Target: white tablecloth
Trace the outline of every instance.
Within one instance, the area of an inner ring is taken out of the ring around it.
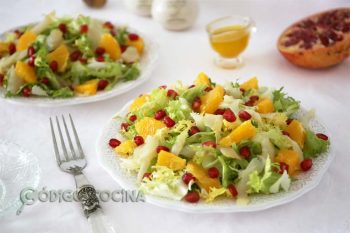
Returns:
[[[171,32],[163,30],[159,24],[149,18],[138,17],[126,11],[122,3],[114,0],[109,0],[107,6],[100,10],[89,9],[80,0],[0,0],[0,32],[12,27],[41,19],[43,14],[55,9],[58,15],[81,13],[114,21],[125,22],[155,38],[160,44],[160,62],[150,81],[126,94],[101,102],[69,107],[49,108],[26,107],[13,105],[2,100],[0,104],[0,137],[14,140],[35,154],[39,159],[42,172],[40,187],[45,186],[49,189],[75,188],[73,178],[58,169],[54,159],[50,135],[48,117],[64,113],[71,113],[74,117],[89,164],[86,170],[86,175],[97,188],[113,190],[119,187],[105,171],[99,166],[95,146],[96,138],[105,122],[130,99],[163,83],[173,82],[178,79],[191,82],[199,71],[205,71],[216,81],[233,80],[239,77],[245,79],[257,74],[262,85],[285,86],[286,91],[301,101],[305,107],[317,109],[317,115],[326,124],[332,135],[331,139],[336,157],[320,184],[310,192],[289,204],[255,213],[222,214],[191,214],[160,208],[144,203],[103,203],[103,209],[119,233],[135,232],[250,232],[297,232],[301,233],[324,232],[341,233],[350,231],[350,172],[349,168],[350,160],[349,148],[350,112],[350,59],[338,66],[328,70],[314,71],[297,68],[284,60],[276,50],[276,40],[283,29],[299,18],[322,10],[340,6],[350,6],[350,1],[323,0],[295,1],[257,1],[248,0],[244,1],[200,1],[200,14],[197,22],[191,30],[180,32]],[[206,24],[214,18],[231,14],[247,15],[254,18],[258,29],[244,55],[246,65],[238,70],[225,70],[215,67],[212,61],[213,53],[209,47],[206,33],[204,29]],[[20,216],[8,217],[0,220],[0,233],[19,232],[87,232],[89,228],[78,203],[39,203],[33,206],[26,207]]]

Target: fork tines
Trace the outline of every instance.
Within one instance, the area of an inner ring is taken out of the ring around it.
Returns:
[[[52,118],[50,116],[50,122],[52,137],[56,159],[58,164],[61,165],[62,162],[67,162],[73,160],[83,159],[85,158],[84,153],[81,146],[74,123],[70,114],[69,115],[70,122],[71,128],[71,130],[68,129],[66,121],[64,116],[62,114],[61,120],[63,123],[64,128],[66,133],[66,139],[64,139],[61,128],[61,125],[58,117],[57,116],[55,117],[57,132],[58,130],[59,140],[57,140],[56,136],[55,129]],[[76,144],[77,150],[74,148],[69,131],[73,131],[72,132],[74,136],[74,140]],[[67,151],[67,149],[65,141],[68,141],[70,151]],[[61,154],[59,149],[58,148],[58,141],[60,141],[61,147]],[[64,158],[63,160],[62,155],[62,153]]]

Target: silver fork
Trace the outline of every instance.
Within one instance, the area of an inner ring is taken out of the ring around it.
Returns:
[[[50,116],[50,124],[54,149],[57,163],[61,170],[74,176],[77,190],[77,196],[82,205],[84,213],[88,220],[94,233],[115,233],[114,228],[106,220],[100,207],[95,188],[90,184],[85,176],[82,172],[85,167],[86,167],[87,163],[74,123],[70,114],[69,115],[70,123],[74,138],[76,150],[73,144],[67,124],[64,116],[62,114],[62,120],[66,136],[64,140],[60,122],[57,116],[55,118],[59,141],[61,145],[61,150],[59,150],[58,141],[56,138],[55,128],[53,122]],[[69,151],[67,149],[65,141],[68,141]]]

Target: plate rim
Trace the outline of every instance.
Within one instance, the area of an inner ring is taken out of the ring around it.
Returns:
[[[275,200],[277,201],[258,204],[252,206],[248,205],[244,206],[239,206],[235,205],[235,208],[228,206],[224,208],[221,206],[214,208],[206,207],[196,208],[196,204],[188,204],[177,205],[173,203],[183,202],[181,201],[177,201],[146,194],[144,194],[145,202],[160,207],[190,213],[204,214],[213,213],[229,213],[252,212],[260,211],[268,209],[290,203],[312,190],[319,185],[324,176],[328,170],[335,156],[332,144],[330,144],[326,156],[328,157],[327,162],[323,165],[322,169],[317,176],[313,178],[310,182],[302,188],[292,193],[285,197]],[[129,101],[115,114],[106,123],[99,134],[96,143],[96,150],[99,163],[104,170],[124,189],[132,189],[139,190],[136,186],[130,184],[126,181],[125,177],[119,176],[108,167],[105,165],[106,161],[106,156],[103,155],[102,147],[103,143],[106,143],[103,137],[104,133],[112,122],[114,116],[125,113],[126,109],[130,105],[132,101]],[[315,117],[315,119],[325,130],[330,138],[333,138],[330,131],[320,119]],[[306,111],[302,106],[301,111]]]
[[[144,64],[145,68],[140,68],[140,74],[137,79],[128,82],[116,84],[110,91],[108,91],[92,96],[76,96],[69,98],[61,98],[53,99],[55,98],[37,97],[30,98],[20,97],[11,97],[9,98],[5,97],[5,92],[3,87],[0,87],[0,100],[5,102],[19,106],[30,106],[47,108],[52,107],[57,107],[70,106],[84,104],[93,103],[105,100],[124,94],[129,91],[139,86],[144,83],[152,77],[152,74],[156,67],[159,62],[159,44],[156,39],[151,39],[147,34],[140,30],[138,30],[133,27],[128,26],[128,24],[124,24],[114,21],[114,24],[119,25],[125,25],[132,32],[139,34],[144,39],[145,43],[145,49],[148,57],[142,56],[139,65],[143,59],[150,59]],[[40,21],[37,21],[14,27],[0,33],[0,38],[4,37],[5,34],[20,28],[38,23]],[[102,18],[90,17],[96,20],[102,21]],[[122,85],[125,84],[126,86],[118,90],[118,86]]]

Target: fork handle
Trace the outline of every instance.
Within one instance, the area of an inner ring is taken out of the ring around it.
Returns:
[[[84,212],[85,216],[87,217],[91,227],[93,233],[115,233],[115,231],[111,224],[107,221],[101,209],[97,195],[94,186],[90,185],[87,179],[83,173],[78,173],[80,174],[75,174],[75,179],[77,188],[78,188],[77,192],[77,196],[82,205]]]

